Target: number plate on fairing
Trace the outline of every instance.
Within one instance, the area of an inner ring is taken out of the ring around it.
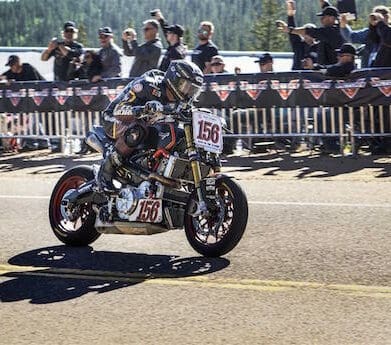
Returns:
[[[222,127],[222,123],[220,117],[210,113],[201,111],[194,111],[193,114],[193,133],[195,145],[197,147],[202,148],[207,151],[214,153],[221,153],[223,148]]]
[[[137,206],[136,210],[129,216],[129,221],[133,221],[149,223],[158,223],[162,222],[162,199],[140,199]]]

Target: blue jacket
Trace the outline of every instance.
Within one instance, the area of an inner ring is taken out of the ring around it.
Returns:
[[[376,58],[376,54],[379,48],[378,44],[368,40],[369,28],[365,28],[360,30],[352,30],[348,24],[345,28],[340,28],[340,31],[343,38],[348,42],[356,44],[365,44],[364,48],[360,54],[361,58],[361,68],[366,68],[371,66]]]

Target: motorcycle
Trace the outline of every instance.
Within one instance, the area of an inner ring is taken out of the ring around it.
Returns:
[[[108,192],[101,188],[98,179],[99,165],[74,167],[65,173],[56,184],[51,196],[49,208],[49,218],[52,229],[57,238],[68,246],[85,246],[93,242],[102,234],[151,235],[177,229],[184,229],[188,241],[195,251],[207,257],[218,257],[230,252],[240,241],[246,228],[248,217],[248,205],[246,196],[242,189],[231,177],[221,174],[221,165],[219,156],[223,147],[223,127],[221,118],[206,110],[180,105],[174,109],[165,107],[160,120],[155,118],[158,137],[158,143],[146,143],[116,169],[113,180],[116,190]],[[114,141],[107,137],[102,127],[95,126],[86,139],[87,144],[104,156],[114,147]],[[137,117],[148,117],[143,106],[132,108]]]

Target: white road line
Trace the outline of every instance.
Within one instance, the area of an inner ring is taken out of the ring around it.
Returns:
[[[307,202],[283,202],[263,201],[248,201],[249,204],[258,205],[265,205],[288,206],[303,206],[336,207],[350,207],[357,208],[355,207],[366,208],[391,208],[391,204],[372,204],[364,203],[360,204],[356,203],[329,203]]]
[[[33,196],[15,195],[0,195],[0,199],[50,199],[50,196]]]
[[[329,203],[307,202],[299,202],[277,201],[258,201],[250,200],[247,204],[254,205],[264,205],[287,206],[299,206],[303,207],[307,206],[324,207],[341,207],[364,208],[391,208],[391,204],[386,204],[388,203],[383,204],[357,203]],[[0,199],[50,199],[50,196],[35,196],[13,195],[0,195]]]

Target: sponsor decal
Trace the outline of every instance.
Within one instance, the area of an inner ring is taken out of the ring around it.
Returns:
[[[20,89],[16,91],[10,90],[6,90],[5,93],[5,97],[8,98],[14,107],[17,107],[21,100],[21,98],[27,97],[26,96],[26,89]]]
[[[124,86],[117,86],[115,89],[107,87],[108,86],[102,86],[101,89],[101,94],[106,96],[109,100],[110,102],[114,100],[120,93],[124,88]]]
[[[159,134],[158,134],[161,140],[163,140],[170,136],[170,133],[168,132],[164,133],[166,132],[159,132]]]
[[[113,115],[116,116],[128,116],[133,115],[133,106],[129,105],[122,105],[120,104],[116,106],[113,112]]]
[[[319,100],[321,96],[322,96],[325,90],[329,90],[330,89],[332,85],[332,81],[331,80],[327,80],[320,82],[313,82],[309,80],[305,79],[303,81],[303,87],[304,89],[309,91],[316,100]]]
[[[89,105],[91,102],[94,96],[100,95],[99,94],[99,88],[95,86],[89,89],[75,88],[75,95],[81,98],[81,99],[85,105]]]
[[[61,90],[57,88],[53,88],[52,91],[52,95],[57,101],[60,105],[64,105],[68,99],[69,97],[73,96],[73,88],[69,87],[64,90]]]
[[[46,89],[38,90],[32,89],[28,89],[28,97],[33,99],[34,103],[38,106],[40,106],[44,100],[45,98],[49,96],[49,89],[45,88]]]
[[[390,97],[391,95],[391,80],[381,80],[380,78],[374,77],[376,78],[371,78],[371,79],[370,83],[372,87],[375,87],[379,89],[386,97]]]
[[[357,94],[360,88],[365,88],[366,84],[366,80],[367,79],[363,78],[355,81],[350,81],[348,82],[344,80],[337,80],[335,86],[336,89],[340,89],[348,98],[353,99]]]
[[[296,80],[292,80],[287,83],[285,82],[281,82],[278,80],[271,80],[271,89],[277,91],[283,100],[287,100],[294,90],[297,90],[300,86],[300,80],[298,79]]]
[[[230,82],[226,85],[220,85],[216,82],[211,82],[210,85],[210,89],[211,91],[216,93],[220,99],[220,100],[224,102],[228,98],[232,91],[234,91],[237,89],[235,80],[234,82]]]
[[[259,96],[262,92],[263,91],[268,89],[268,82],[267,80],[263,80],[261,81],[260,81],[256,84],[251,84],[247,81],[240,81],[240,89],[241,91],[245,91],[254,101],[257,100]]]
[[[143,85],[141,83],[137,83],[132,87],[134,88],[132,88],[134,92],[138,93],[142,91],[143,89]]]

